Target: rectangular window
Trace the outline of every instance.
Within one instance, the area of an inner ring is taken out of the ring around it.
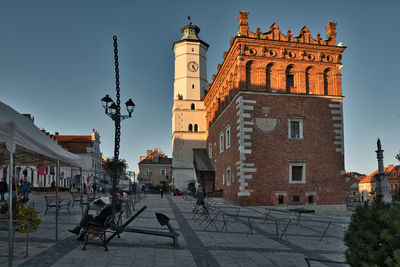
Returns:
[[[309,195],[308,198],[308,203],[311,204],[313,203],[313,195]]]
[[[223,174],[222,177],[222,183],[224,186],[225,182],[225,174]]]
[[[306,179],[306,163],[289,163],[289,183],[305,183]]]
[[[288,135],[289,139],[303,139],[303,118],[298,117],[288,118]]]
[[[279,195],[278,198],[278,204],[284,204],[284,196],[283,195]]]
[[[226,149],[229,149],[230,147],[231,140],[230,129],[230,125],[228,125],[225,130],[226,147]]]
[[[166,174],[166,169],[160,169],[160,174],[161,176],[165,176]]]
[[[299,202],[300,201],[300,197],[298,195],[294,195],[296,196],[293,196],[292,200],[294,201],[292,202]]]
[[[212,158],[212,145],[210,142],[208,145],[208,152],[209,158]]]
[[[290,138],[298,138],[300,137],[300,133],[299,130],[300,126],[298,121],[291,121],[290,124]]]
[[[228,165],[226,167],[226,179],[227,185],[230,185],[231,183],[231,167],[232,166]]]
[[[220,152],[221,154],[224,150],[224,132],[222,132],[224,131],[220,132],[219,136],[219,140]]]

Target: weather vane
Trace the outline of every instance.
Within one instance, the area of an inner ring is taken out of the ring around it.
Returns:
[[[192,25],[191,18],[192,17],[188,16],[187,17],[189,21],[189,25]]]

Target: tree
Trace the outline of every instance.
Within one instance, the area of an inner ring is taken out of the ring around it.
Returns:
[[[105,174],[105,176],[112,177],[114,176],[114,166],[115,159],[113,158],[106,158],[108,159],[104,162],[103,163],[103,170]],[[119,159],[118,162],[118,164],[120,176],[124,176],[127,175],[127,171],[128,165],[125,159]]]
[[[399,153],[395,155],[395,157],[399,162],[400,160],[400,151]]]
[[[363,207],[359,207],[353,215],[348,230],[346,231],[344,240],[347,247],[346,253],[346,262],[352,266],[400,266],[400,205],[384,203],[380,198],[376,198],[370,207],[367,202]]]

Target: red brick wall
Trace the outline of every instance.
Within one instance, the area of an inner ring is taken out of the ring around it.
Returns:
[[[209,129],[207,144],[212,141],[212,161],[216,170],[216,189],[223,189],[225,197],[246,205],[274,205],[278,203],[278,193],[285,193],[284,203],[290,205],[300,205],[308,203],[306,193],[314,193],[313,202],[320,205],[334,204],[345,204],[345,180],[341,173],[344,168],[344,157],[342,153],[335,150],[340,146],[334,144],[336,140],[333,123],[339,123],[331,119],[338,114],[331,114],[331,110],[336,109],[328,106],[333,103],[329,97],[304,96],[298,96],[282,94],[242,94],[243,99],[255,100],[254,110],[245,112],[252,114],[246,121],[251,121],[255,118],[266,118],[262,113],[262,107],[270,107],[268,118],[278,118],[280,122],[276,130],[268,134],[262,132],[252,125],[253,130],[250,134],[251,147],[245,147],[253,151],[246,156],[246,162],[254,163],[257,170],[251,179],[245,181],[249,183],[246,189],[253,190],[249,197],[239,197],[238,172],[236,168],[236,163],[239,159],[237,120],[237,112],[236,103],[232,102],[224,112]],[[302,160],[306,161],[306,184],[289,184],[289,160]],[[303,140],[288,140],[288,116],[303,116]],[[219,150],[219,132],[224,129],[230,123],[231,135],[231,148],[221,154]],[[222,185],[222,176],[228,163],[234,174],[234,182],[231,186]],[[299,202],[292,202],[293,195],[301,196]]]

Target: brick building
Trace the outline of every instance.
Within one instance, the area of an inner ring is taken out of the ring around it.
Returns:
[[[307,27],[303,27],[296,38],[289,30],[285,36],[275,22],[265,34],[259,28],[254,32],[250,31],[247,21],[248,13],[240,12],[238,34],[230,40],[230,50],[223,55],[223,62],[218,67],[204,98],[208,133],[206,145],[210,157],[215,169],[215,189],[223,189],[224,196],[241,204],[250,205],[312,205],[317,209],[331,208],[344,209],[346,201],[344,162],[341,63],[342,54],[346,47],[336,44],[336,23],[330,21],[326,27],[328,39],[323,41],[319,33],[314,40]]]

